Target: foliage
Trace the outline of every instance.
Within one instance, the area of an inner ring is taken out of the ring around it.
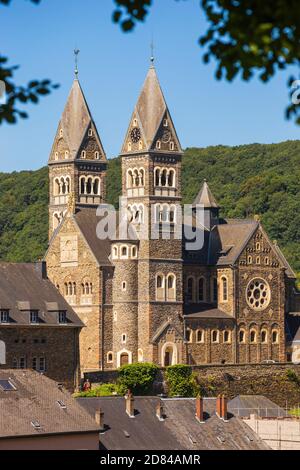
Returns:
[[[291,416],[300,418],[300,409],[299,407],[295,407],[295,408],[289,410],[288,412]]]
[[[155,364],[149,363],[134,363],[125,365],[119,368],[118,381],[118,385],[124,394],[129,388],[133,394],[138,395],[143,395],[150,391],[157,372],[158,368]]]
[[[92,389],[88,391],[75,393],[74,397],[78,398],[79,397],[102,397],[115,395],[119,394],[119,389],[117,385],[112,383],[106,383],[96,387],[92,387]]]
[[[272,240],[276,240],[294,269],[300,273],[300,251],[299,247],[300,233],[300,164],[300,141],[289,141],[278,144],[266,145],[256,144],[233,147],[218,146],[201,149],[197,148],[187,149],[183,158],[183,172],[182,176],[184,203],[191,203],[198,192],[204,178],[207,178],[213,193],[221,206],[221,216],[232,218],[252,217],[256,214],[260,215],[264,227]],[[48,186],[47,167],[37,171],[6,174],[0,172],[0,259],[10,261],[32,261],[42,257],[47,247],[48,229]],[[121,162],[119,158],[110,160],[109,165],[107,187],[107,199],[109,203],[116,204],[121,190]]]
[[[286,378],[290,381],[294,383],[298,386],[300,387],[300,379],[296,372],[295,371],[291,369],[287,369],[286,372]]]
[[[168,386],[169,392],[169,396],[193,397],[198,395],[199,389],[195,377],[190,366],[178,364],[179,365],[168,366],[166,370],[166,378]]]

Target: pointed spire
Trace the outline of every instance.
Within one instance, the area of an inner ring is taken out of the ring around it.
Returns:
[[[195,205],[200,204],[204,206],[204,208],[212,208],[219,209],[219,206],[216,201],[207,183],[207,179],[204,179],[204,181],[203,185],[193,203],[193,206],[197,206]]]
[[[50,160],[53,159],[53,152],[55,152],[55,145],[56,147],[59,139],[63,139],[66,148],[69,152],[69,160],[76,159],[79,151],[89,129],[92,128],[95,130],[95,137],[100,149],[100,151],[104,159],[106,159],[105,153],[95,125],[78,78],[75,78],[70,92],[59,124],[56,138],[50,156]]]
[[[136,127],[138,125],[141,131],[141,136],[145,144],[144,150],[148,151],[155,147],[154,143],[160,128],[163,124],[164,119],[168,120],[177,151],[182,153],[180,143],[173,123],[158,79],[156,70],[151,59],[151,65],[148,71],[144,84],[133,113],[132,119],[127,132],[125,141],[122,149],[122,153],[128,153],[127,143],[130,139],[130,134],[132,127]],[[133,126],[132,121],[138,123]]]

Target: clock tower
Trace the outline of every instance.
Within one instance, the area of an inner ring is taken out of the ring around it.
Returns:
[[[132,361],[153,361],[163,365],[175,364],[184,360],[183,327],[182,315],[183,311],[182,283],[182,240],[175,236],[176,223],[180,224],[181,192],[181,169],[182,149],[154,67],[152,63],[130,121],[121,152],[122,164],[122,193],[126,200],[127,207],[138,238],[135,265],[135,270],[132,266],[132,258],[128,264],[128,269],[124,268],[126,261],[122,260],[122,275],[120,272],[120,285],[126,281],[131,285],[130,276],[134,272],[136,288],[124,297],[117,283],[113,294],[113,300],[115,312],[117,337],[114,343],[115,351],[121,347],[118,342],[122,332],[127,342],[127,349],[133,354]],[[118,278],[118,263],[116,263],[116,278]]]

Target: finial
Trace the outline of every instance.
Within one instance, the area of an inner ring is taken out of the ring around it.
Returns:
[[[152,68],[154,65],[154,59],[155,61],[154,54],[154,41],[152,36],[151,46],[150,44],[151,52],[151,56],[150,58]]]
[[[81,51],[77,48],[76,47],[74,51],[75,63],[75,79],[78,79],[78,72],[79,74],[78,67],[78,56],[80,52]]]

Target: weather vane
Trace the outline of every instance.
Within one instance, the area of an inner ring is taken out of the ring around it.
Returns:
[[[74,51],[75,61],[75,76],[77,80],[78,77],[78,56],[80,52],[80,50],[76,48]]]
[[[154,58],[154,42],[152,37],[151,46],[150,44],[151,50],[151,57],[150,59],[152,64],[153,64],[155,59]]]

